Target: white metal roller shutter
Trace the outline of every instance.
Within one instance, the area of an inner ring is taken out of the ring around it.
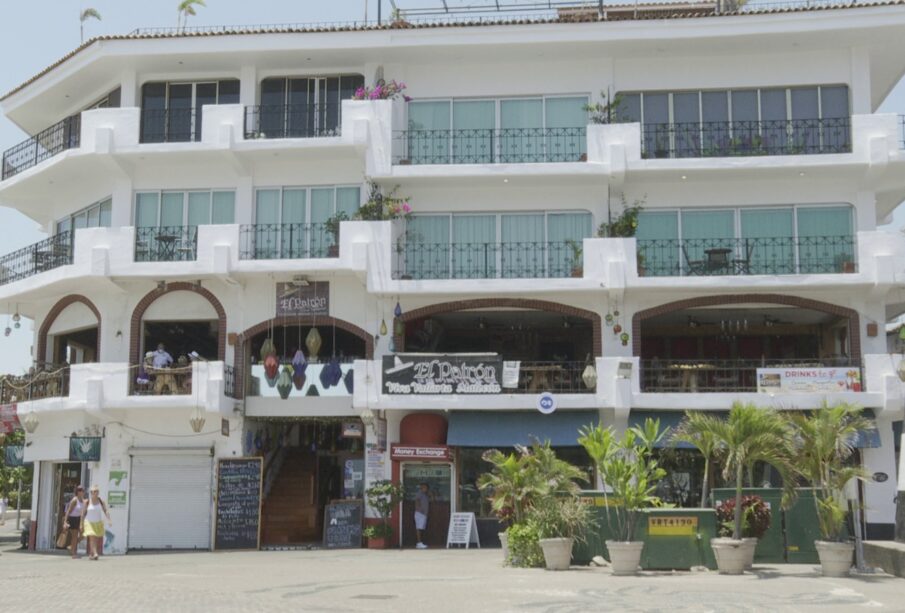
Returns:
[[[172,453],[155,455],[135,455],[132,459],[131,492],[128,549],[210,549],[212,459],[209,455],[184,455]]]

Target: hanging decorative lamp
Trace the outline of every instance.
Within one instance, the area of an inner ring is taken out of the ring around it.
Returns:
[[[401,317],[403,313],[400,302],[399,302],[397,298],[397,302],[394,309],[394,314],[397,318]]]
[[[306,338],[305,344],[309,355],[312,361],[317,361],[319,351],[322,345],[322,339],[317,327],[312,327]]]
[[[204,411],[200,408],[196,408],[191,417],[189,421],[192,431],[196,433],[200,433],[205,423]]]
[[[593,362],[589,361],[586,367],[582,373],[581,377],[587,389],[592,389],[596,387],[597,379],[597,372]]]
[[[386,336],[388,332],[387,324],[386,324],[385,320],[382,320],[380,325],[379,334],[382,336]]]
[[[266,359],[268,355],[276,355],[276,348],[271,337],[264,340],[261,348],[260,355],[262,362]]]
[[[39,425],[39,421],[37,416],[35,412],[31,410],[27,415],[22,422],[23,427],[24,427],[27,433],[32,434],[36,431]]]
[[[264,358],[264,368],[265,380],[270,387],[274,387],[276,385],[279,374],[279,361],[274,353],[269,355]]]
[[[279,375],[276,385],[277,390],[281,399],[285,400],[289,397],[293,384],[292,376],[293,372],[292,366],[287,364],[283,368]]]

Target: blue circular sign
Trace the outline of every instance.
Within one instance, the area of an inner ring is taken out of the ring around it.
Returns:
[[[537,410],[543,414],[552,414],[556,409],[556,400],[552,393],[544,392],[537,397]]]

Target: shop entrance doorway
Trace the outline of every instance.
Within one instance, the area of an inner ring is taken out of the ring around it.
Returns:
[[[446,463],[402,463],[402,482],[405,489],[405,497],[402,504],[402,547],[414,547],[417,542],[417,535],[414,520],[415,497],[422,482],[427,484],[430,503],[427,526],[424,535],[424,543],[429,547],[441,548],[445,546],[450,517],[453,469],[452,464]]]
[[[86,465],[82,463],[67,463],[42,462],[38,499],[39,508],[37,522],[38,528],[37,549],[42,550],[55,549],[55,539],[62,524],[63,515],[70,501],[74,495],[76,487],[81,484],[88,488],[89,482]]]

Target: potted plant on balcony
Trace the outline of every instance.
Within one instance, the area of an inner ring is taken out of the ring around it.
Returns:
[[[388,194],[384,194],[382,188],[376,183],[370,180],[368,200],[358,209],[353,219],[367,221],[410,220],[412,215],[412,208],[407,197],[396,196],[399,186],[395,186]]]
[[[328,257],[338,257],[339,253],[340,235],[340,223],[351,219],[345,211],[340,211],[325,221],[324,225],[325,229],[332,238],[331,244],[328,247],[327,253]]]
[[[657,482],[667,474],[652,456],[652,450],[669,430],[660,431],[659,420],[646,419],[643,427],[631,427],[619,440],[611,427],[604,428],[599,424],[582,428],[578,441],[594,462],[600,475],[612,498],[606,501],[606,518],[614,538],[606,542],[614,575],[630,575],[636,573],[645,542],[634,540],[635,527],[642,509],[660,502],[654,494]]]
[[[381,522],[377,525],[369,526],[363,530],[363,534],[368,540],[368,549],[385,549],[393,536],[393,529],[390,525],[389,519],[393,509],[397,507],[404,497],[405,491],[403,485],[387,480],[380,480],[374,482],[365,492],[368,506],[378,514]]]
[[[837,272],[849,274],[855,272],[855,266],[853,254],[847,250],[841,253],[840,253],[835,256],[835,268]]]
[[[745,472],[759,460],[773,465],[783,477],[783,483],[789,484],[788,474],[789,452],[787,441],[788,428],[775,410],[737,402],[732,405],[728,419],[710,421],[705,424],[707,432],[715,438],[722,455],[724,467],[724,478],[735,481],[735,494],[734,513],[731,537],[722,537],[710,540],[720,574],[742,574],[756,544],[743,541],[742,491]]]
[[[592,104],[585,104],[583,108],[588,114],[588,119],[592,124],[603,125],[617,123],[624,123],[629,120],[622,112],[623,99],[621,93],[616,93],[610,101],[607,91],[600,91],[601,102],[596,102]]]
[[[614,218],[611,217],[609,221],[601,223],[598,228],[597,236],[603,238],[623,238],[634,237],[636,233],[638,225],[638,217],[643,208],[646,197],[636,199],[630,206],[627,202],[624,193],[621,197],[622,212]]]
[[[792,427],[794,452],[792,466],[795,473],[808,482],[813,493],[820,532],[822,540],[815,541],[823,575],[833,577],[846,576],[851,568],[854,545],[844,538],[847,509],[844,489],[851,479],[864,479],[864,474],[861,468],[850,463],[859,433],[873,428],[873,424],[863,416],[861,407],[841,403],[831,407],[826,406],[808,415],[797,412],[789,412],[787,418]]]
[[[567,246],[571,249],[570,262],[570,275],[574,278],[581,278],[583,275],[583,244],[577,241],[571,239],[566,241]]]

